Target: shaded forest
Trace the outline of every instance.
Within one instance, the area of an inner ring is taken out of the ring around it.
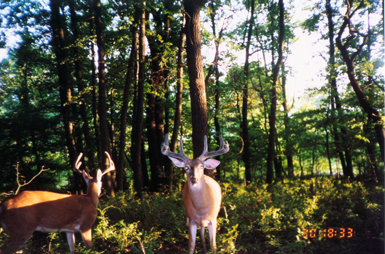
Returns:
[[[306,1],[300,5],[295,1],[176,1],[24,0],[5,0],[0,3],[0,46],[7,49],[8,56],[0,64],[0,143],[1,165],[0,192],[7,193],[14,192],[40,172],[45,170],[23,189],[56,191],[83,194],[87,188],[80,174],[73,173],[72,169],[79,154],[84,153],[83,165],[93,176],[97,168],[106,169],[105,151],[111,155],[117,169],[104,177],[103,192],[95,239],[99,248],[131,253],[168,253],[186,247],[186,232],[164,232],[160,228],[185,230],[184,219],[167,226],[176,217],[168,218],[165,200],[176,210],[174,216],[183,218],[180,187],[185,181],[185,172],[172,164],[169,159],[161,154],[161,145],[167,132],[170,137],[170,150],[176,152],[179,139],[183,134],[184,150],[189,157],[196,157],[203,151],[203,136],[207,134],[211,151],[218,148],[220,135],[230,144],[230,152],[217,158],[222,163],[210,175],[222,185],[225,209],[220,211],[219,248],[220,253],[327,253],[323,243],[303,240],[304,228],[344,227],[365,228],[358,236],[371,241],[348,241],[348,253],[359,253],[371,244],[377,246],[368,251],[374,254],[383,249],[383,222],[384,138],[384,52],[383,1]],[[286,63],[296,58],[291,49],[298,39],[298,32],[317,37],[322,46],[317,53],[325,60],[325,70],[318,75],[325,81],[322,85],[302,91],[301,100],[290,95],[288,79],[293,76],[293,67]],[[341,250],[337,242],[329,241],[330,253]],[[339,226],[341,215],[335,213],[339,209],[346,214],[346,222]],[[122,233],[112,240],[107,230]],[[298,7],[306,11],[306,16],[298,18]],[[202,2],[203,8],[196,10],[195,2]],[[147,207],[151,201],[158,206]],[[258,202],[258,209],[251,209]]]

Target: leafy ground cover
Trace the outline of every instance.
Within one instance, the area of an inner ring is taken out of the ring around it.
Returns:
[[[328,178],[302,180],[295,179],[279,181],[270,186],[260,181],[246,187],[241,184],[221,183],[223,198],[222,208],[219,215],[219,226],[217,240],[219,253],[384,253],[384,190],[382,186],[365,184],[357,181],[349,183]],[[77,241],[77,253],[186,253],[188,234],[180,191],[169,193],[158,193],[146,195],[142,201],[136,199],[132,190],[119,193],[114,198],[102,197],[99,207],[99,217],[94,227],[93,236],[94,249],[86,250],[79,235]],[[24,253],[67,253],[68,249],[64,233],[35,233],[25,247]],[[201,239],[198,235],[196,253],[202,253]],[[0,245],[4,244],[5,234],[0,235]]]

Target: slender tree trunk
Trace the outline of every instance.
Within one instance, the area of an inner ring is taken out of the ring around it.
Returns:
[[[206,0],[185,0],[184,4],[186,15],[186,42],[187,62],[190,85],[191,111],[193,150],[194,158],[200,156],[203,151],[204,141],[204,135],[208,135],[207,107],[204,74],[201,52],[200,18],[200,10],[206,2]],[[206,175],[209,172],[205,171]]]
[[[217,37],[216,31],[216,27],[215,20],[216,10],[218,7],[214,4],[214,0],[211,0],[210,3],[211,8],[210,17],[214,36],[215,40],[215,54],[213,62],[213,65],[210,66],[208,73],[205,79],[205,83],[208,84],[210,76],[214,73],[215,75],[215,95],[214,118],[214,123],[216,140],[219,148],[220,144],[220,138],[221,130],[219,122],[219,111],[220,107],[219,102],[219,93],[220,89],[219,74],[219,48],[222,38],[225,27],[222,27],[219,32]],[[221,164],[216,168],[216,172],[215,174],[217,179],[221,180]]]
[[[126,131],[127,120],[128,106],[130,95],[130,91],[131,83],[133,83],[135,75],[135,63],[137,54],[138,34],[137,32],[138,28],[138,24],[139,18],[136,14],[134,17],[134,22],[131,27],[130,31],[132,38],[132,44],[130,56],[127,69],[125,82],[123,94],[123,102],[120,114],[121,114],[120,123],[120,132],[119,149],[119,153],[118,164],[116,170],[117,190],[124,190],[125,168],[125,158],[126,150],[125,152],[126,142]]]
[[[176,97],[174,117],[174,124],[170,144],[170,150],[175,153],[177,148],[177,143],[179,132],[180,127],[182,110],[183,90],[183,55],[185,40],[186,36],[184,31],[185,31],[184,27],[185,23],[185,15],[183,15],[182,24],[180,34],[178,49],[177,72],[177,84]],[[166,163],[166,172],[168,176],[169,182],[169,188],[171,192],[173,188],[174,169],[173,164],[169,163],[168,166]],[[168,162],[171,160],[167,160]]]
[[[271,98],[271,105],[269,119],[269,126],[270,128],[268,142],[267,169],[266,183],[272,183],[273,177],[273,170],[274,148],[274,144],[276,132],[275,121],[276,123],[276,108],[277,94],[276,89],[278,81],[279,70],[281,69],[283,56],[284,40],[284,7],[283,0],[279,0],[279,38],[278,57],[277,61],[273,69],[272,83]]]
[[[111,154],[110,137],[108,128],[107,111],[107,92],[105,78],[105,62],[104,43],[103,26],[101,14],[101,4],[100,0],[94,0],[93,5],[94,3],[95,22],[98,50],[98,62],[99,94],[99,107],[100,129],[101,141],[102,153],[101,158],[103,158],[101,165],[102,171],[107,167],[106,162],[106,156],[104,152]],[[108,195],[115,196],[113,180],[110,173],[107,173],[104,181],[106,190]]]
[[[92,108],[93,124],[93,128],[95,135],[96,144],[97,152],[97,161],[100,161],[100,155],[102,152],[101,150],[100,137],[98,125],[98,109],[97,104],[98,106],[97,97],[96,72],[95,61],[95,55],[94,44],[92,40],[90,40],[91,58],[91,82],[90,80],[92,91]],[[92,17],[90,20],[89,18],[90,32],[90,36],[94,36],[94,20]],[[93,1],[94,0],[89,0],[89,10],[90,16],[94,16]]]
[[[162,42],[166,42],[165,38],[162,37],[162,41],[158,40],[158,36],[147,36],[151,53],[151,91],[147,95],[148,105],[146,109],[147,131],[149,151],[151,155],[149,158],[150,163],[151,179],[150,190],[154,192],[158,191],[163,181],[162,172],[162,157],[160,150],[161,143],[163,142],[163,107],[162,98],[158,95],[164,90],[161,86],[165,79],[163,70],[161,68],[162,51],[160,50]],[[162,35],[163,31],[162,26],[163,24],[160,11],[152,9],[152,15],[155,22],[155,35]]]
[[[88,160],[88,168],[91,169],[95,168],[94,151],[93,151],[91,134],[88,122],[88,117],[86,105],[85,92],[85,85],[83,79],[82,63],[81,58],[80,47],[76,46],[74,48],[75,60],[75,75],[77,83],[79,94],[81,94],[81,103],[79,103],[79,107],[82,120],[83,123],[82,128],[85,140],[86,150],[86,156]],[[75,0],[70,0],[69,3],[70,7],[71,19],[71,25],[73,37],[73,44],[77,45],[77,41],[79,40],[78,23],[78,19],[75,8]]]
[[[284,117],[285,137],[286,144],[285,149],[285,153],[287,161],[287,170],[289,178],[294,176],[293,156],[293,152],[291,138],[290,139],[291,133],[290,125],[289,110],[287,105],[286,88],[286,76],[285,67],[283,63],[282,65],[282,85],[283,101]]]
[[[250,17],[248,31],[246,50],[246,56],[244,68],[243,70],[246,77],[245,82],[243,89],[243,95],[242,118],[242,138],[244,143],[244,147],[243,151],[242,156],[244,162],[245,170],[245,178],[246,184],[250,183],[252,179],[251,180],[250,157],[250,144],[248,130],[248,121],[247,117],[248,111],[248,85],[249,79],[248,81],[249,71],[249,62],[251,38],[253,29],[254,21],[254,14],[255,4],[254,6],[255,1],[251,1],[250,12]]]
[[[51,0],[50,5],[52,14],[51,19],[51,26],[53,34],[53,48],[55,53],[56,59],[58,66],[58,72],[60,91],[61,108],[62,112],[65,135],[66,144],[68,149],[70,159],[70,163],[71,167],[74,165],[77,155],[75,144],[75,139],[73,130],[72,113],[72,90],[70,84],[68,63],[66,59],[67,51],[66,53],[65,49],[64,26],[62,18],[60,14],[60,5],[61,1],[57,0]],[[81,191],[81,183],[79,178],[75,176],[75,187],[77,191]]]
[[[133,165],[134,177],[134,187],[138,197],[142,199],[143,180],[142,155],[143,157],[142,150],[143,135],[142,131],[143,127],[143,112],[144,94],[145,72],[145,36],[146,28],[145,24],[146,18],[145,12],[146,2],[142,1],[137,5],[135,5],[135,11],[140,17],[139,43],[138,60],[139,60],[138,81],[136,85],[134,101],[134,114],[133,118],[132,139],[132,153],[131,151]]]

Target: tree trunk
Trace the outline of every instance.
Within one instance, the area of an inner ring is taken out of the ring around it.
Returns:
[[[110,137],[108,128],[107,111],[107,92],[105,78],[105,60],[104,43],[103,26],[101,14],[102,13],[100,0],[94,0],[93,5],[94,3],[95,22],[96,32],[98,51],[98,62],[99,94],[99,111],[100,127],[101,145],[102,155],[99,157],[102,158],[101,169],[104,170],[108,165],[106,166],[107,158],[104,152],[107,152],[111,155]],[[108,195],[115,196],[113,180],[110,173],[106,173],[106,177],[103,178],[105,185],[104,185]]]
[[[75,62],[75,75],[79,94],[81,94],[81,103],[79,103],[80,114],[83,122],[82,128],[85,140],[86,150],[85,154],[86,154],[88,164],[88,168],[91,169],[95,168],[94,151],[93,151],[91,134],[88,122],[88,117],[86,105],[86,101],[85,96],[86,96],[85,89],[85,85],[83,79],[82,63],[81,58],[80,48],[78,46],[74,46]],[[75,8],[75,0],[70,0],[69,3],[70,7],[71,19],[71,26],[73,37],[73,44],[77,45],[77,41],[79,40],[78,23],[78,19]]]
[[[326,0],[326,10],[328,21],[329,48],[329,66],[330,70],[329,81],[331,85],[331,102],[333,118],[333,131],[335,139],[336,145],[337,150],[339,154],[343,171],[345,176],[353,176],[352,159],[351,150],[347,140],[348,140],[347,135],[348,131],[346,129],[343,124],[336,124],[336,121],[344,122],[344,117],[342,107],[339,96],[337,88],[337,72],[335,66],[335,54],[334,35],[334,31],[333,12],[331,7],[330,0]],[[341,136],[338,132],[337,125],[341,128]],[[335,111],[337,111],[337,117],[335,117]],[[345,154],[344,157],[343,150]]]
[[[60,5],[61,1],[57,0],[51,0],[50,5],[52,14],[51,19],[51,26],[53,34],[53,47],[55,54],[58,67],[58,73],[60,90],[61,110],[62,114],[65,133],[65,139],[69,154],[71,169],[74,164],[76,160],[77,154],[75,146],[75,139],[73,131],[72,112],[72,90],[70,84],[68,63],[66,59],[67,52],[65,50],[64,26],[62,18],[60,14]],[[81,182],[79,177],[75,175],[75,188],[77,191],[81,191]]]
[[[289,109],[287,105],[286,88],[286,76],[285,67],[283,63],[282,66],[282,85],[283,101],[284,117],[285,137],[286,146],[285,147],[285,153],[287,161],[287,170],[289,178],[294,176],[293,155],[293,151],[292,144],[290,136],[291,136],[290,121],[289,114]]]
[[[180,125],[181,121],[182,108],[183,92],[183,53],[185,41],[186,36],[184,27],[185,25],[185,15],[183,15],[178,48],[177,72],[177,84],[176,97],[174,117],[174,124],[170,144],[170,149],[172,152],[176,152]],[[174,167],[170,160],[167,160],[168,164],[166,164],[166,172],[169,183],[169,190],[172,191],[173,187]]]
[[[243,89],[243,95],[242,118],[242,138],[244,143],[244,147],[243,151],[242,156],[244,162],[245,170],[245,178],[246,184],[250,183],[252,179],[251,180],[250,159],[250,144],[248,132],[248,121],[247,117],[248,111],[248,85],[249,79],[248,81],[249,71],[249,62],[251,38],[253,29],[254,21],[254,11],[255,7],[254,5],[255,1],[251,1],[250,12],[250,17],[248,31],[246,50],[246,55],[244,68],[243,70],[246,77],[245,82]]]
[[[100,137],[98,125],[98,109],[97,104],[98,106],[96,91],[96,68],[94,63],[96,62],[95,57],[94,43],[91,39],[90,41],[91,57],[91,81],[90,81],[92,89],[92,106],[91,104],[92,109],[93,123],[93,128],[95,135],[96,144],[97,152],[97,161],[100,161],[100,154],[102,153],[101,148],[100,141]],[[90,36],[94,36],[94,19],[89,19],[90,32]],[[93,1],[94,0],[89,0],[89,10],[90,16],[94,16]]]
[[[192,131],[193,149],[194,158],[200,156],[203,151],[204,141],[204,135],[208,135],[207,107],[204,74],[201,52],[200,18],[200,10],[206,2],[206,0],[185,0],[184,4],[186,15],[186,42],[187,62],[190,86],[191,110]],[[205,171],[206,175],[209,172]]]
[[[269,126],[270,128],[268,142],[267,168],[266,183],[272,183],[273,177],[273,171],[274,149],[274,144],[276,132],[275,121],[276,123],[276,108],[277,94],[276,89],[278,81],[279,70],[281,69],[283,56],[284,40],[284,7],[283,0],[279,0],[279,37],[278,58],[276,63],[273,69],[272,81],[271,100],[271,105],[269,119]]]
[[[205,79],[205,83],[208,84],[210,76],[214,73],[215,75],[215,95],[214,118],[214,123],[216,140],[219,148],[220,144],[220,138],[221,130],[219,122],[219,99],[220,83],[219,79],[220,75],[218,65],[219,67],[219,47],[222,39],[223,33],[225,28],[223,27],[219,32],[217,37],[216,32],[216,28],[215,21],[216,9],[218,9],[218,5],[214,5],[214,0],[211,0],[210,4],[211,8],[210,16],[212,27],[213,33],[215,40],[215,54],[213,62],[213,65],[210,66],[208,73]],[[217,166],[215,175],[218,180],[222,179],[221,178],[221,164]]]
[[[154,192],[158,191],[163,180],[162,173],[162,159],[163,157],[160,151],[161,144],[163,141],[163,132],[164,128],[163,123],[163,106],[162,99],[159,95],[163,90],[162,84],[167,79],[163,76],[165,73],[161,68],[162,55],[163,53],[160,49],[162,43],[167,43],[167,39],[162,36],[162,41],[158,40],[158,36],[163,34],[162,24],[163,24],[160,11],[152,9],[152,15],[154,19],[155,27],[155,36],[147,36],[151,53],[151,91],[147,94],[148,104],[146,113],[147,119],[147,131],[149,151],[151,155],[149,158],[150,162],[151,179],[150,190]]]
[[[126,131],[127,120],[128,106],[130,95],[130,87],[132,82],[133,84],[134,76],[135,64],[137,53],[138,35],[137,31],[138,27],[138,22],[139,20],[137,15],[135,15],[133,24],[131,27],[130,31],[132,38],[132,45],[127,69],[125,82],[123,94],[123,101],[121,110],[120,127],[119,153],[119,156],[116,170],[116,174],[117,190],[124,190],[125,170],[125,158],[126,150],[125,152],[126,142]]]
[[[132,158],[134,175],[134,188],[139,198],[142,198],[143,180],[142,163],[142,156],[143,156],[141,148],[142,148],[143,136],[142,132],[143,124],[143,111],[144,95],[145,73],[145,34],[146,30],[145,23],[146,19],[145,12],[146,1],[142,1],[137,5],[135,5],[135,13],[140,16],[139,49],[138,53],[139,67],[138,82],[136,82],[135,92],[134,99],[134,111],[132,133],[132,150],[131,154]]]
[[[381,156],[382,161],[384,161],[384,146],[385,134],[383,126],[382,117],[379,111],[374,108],[367,99],[357,80],[355,75],[354,64],[354,59],[361,51],[366,42],[367,36],[368,35],[364,36],[364,41],[355,52],[350,54],[348,50],[348,44],[354,36],[361,36],[358,32],[353,30],[349,30],[350,34],[346,40],[345,44],[342,44],[342,40],[341,38],[346,28],[350,23],[352,17],[355,12],[351,13],[351,8],[352,4],[350,0],[344,17],[344,22],[341,27],[339,31],[337,36],[336,41],[337,46],[340,51],[344,61],[347,67],[347,74],[351,85],[356,95],[359,102],[365,113],[367,113],[368,117],[374,124],[374,129],[378,143],[380,148]]]

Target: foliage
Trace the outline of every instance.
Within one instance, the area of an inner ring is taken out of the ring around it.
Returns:
[[[217,236],[218,253],[382,253],[384,244],[383,197],[384,191],[383,187],[357,181],[349,183],[345,181],[325,177],[305,180],[295,179],[280,181],[270,185],[259,182],[246,187],[241,184],[225,182],[221,183],[223,195],[222,207],[218,219],[219,228]],[[77,248],[77,253],[186,253],[188,236],[180,192],[164,193],[155,193],[145,196],[142,201],[135,199],[133,191],[119,192],[115,198],[103,197],[100,205],[98,218],[93,231],[93,250],[87,250],[79,238]],[[48,253],[49,245],[52,253],[66,252],[68,247],[63,234],[52,233],[41,239],[31,239],[28,243],[25,253],[34,253],[38,240],[46,243],[38,249],[38,253]],[[323,228],[354,228],[353,238],[323,237]],[[317,229],[317,237],[305,237],[306,229]],[[202,252],[201,239],[197,233],[197,253]]]

